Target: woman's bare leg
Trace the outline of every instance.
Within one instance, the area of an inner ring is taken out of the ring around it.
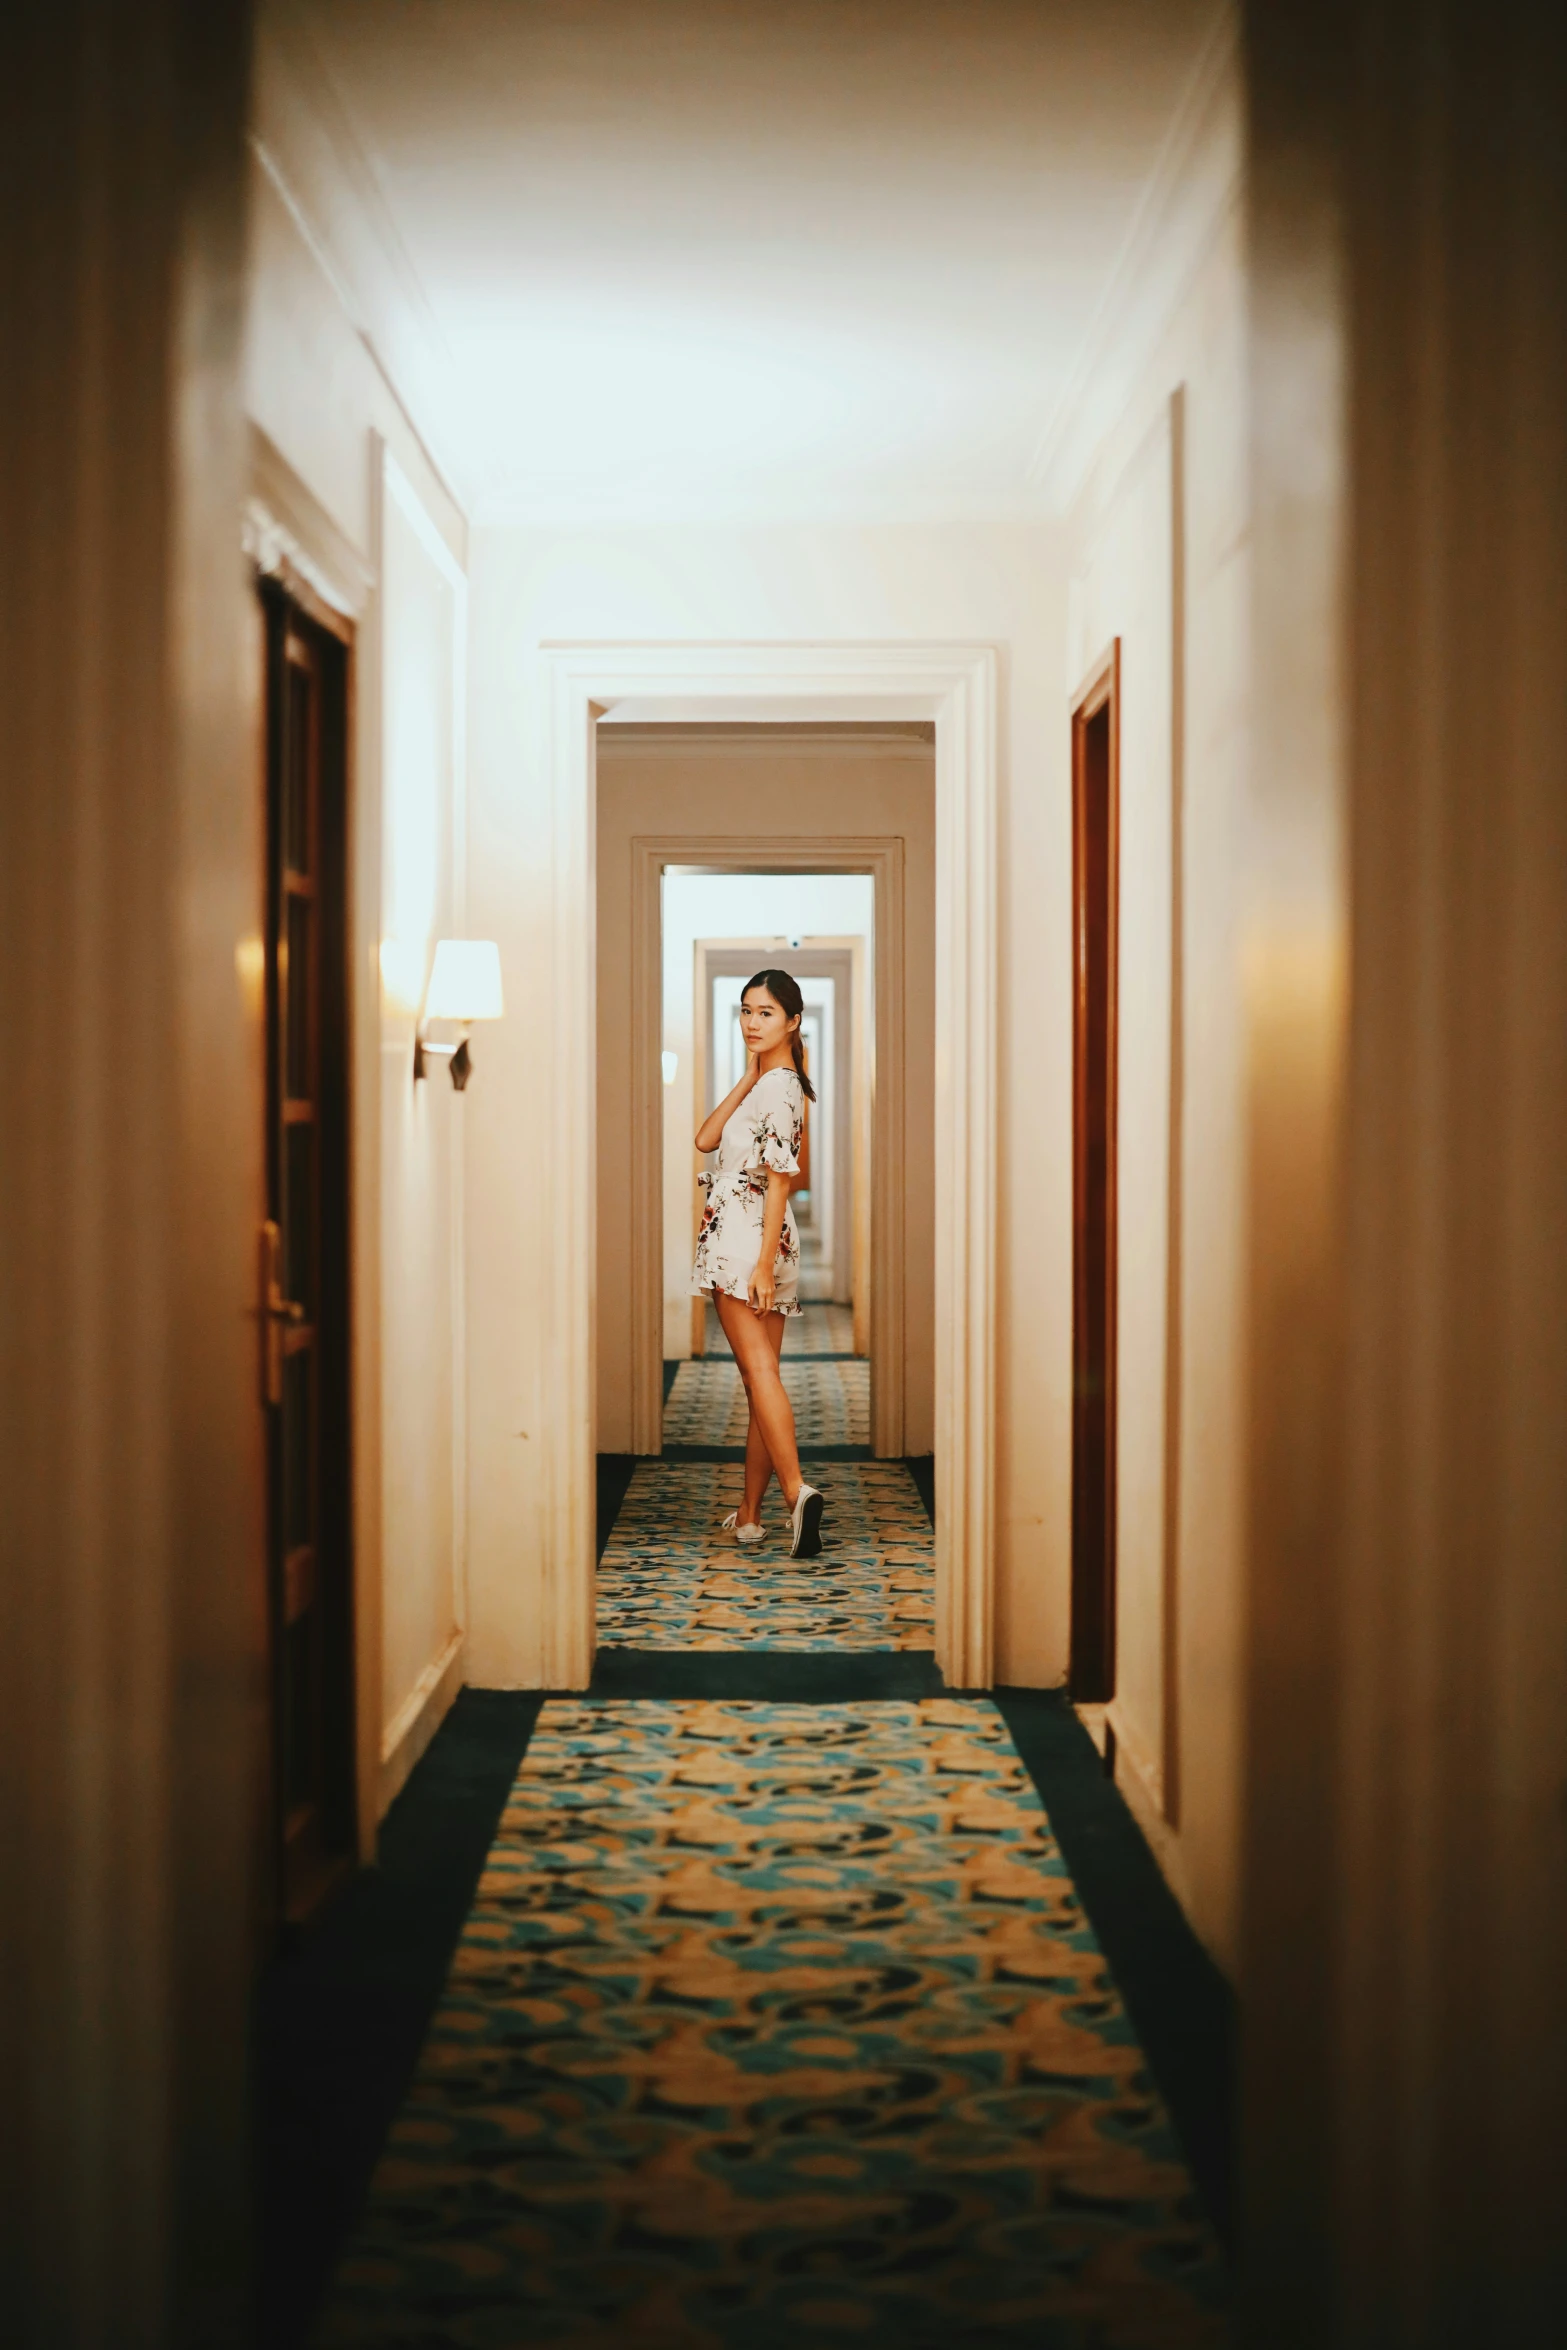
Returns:
[[[741,1523],[760,1524],[762,1503],[773,1475],[772,1461],[754,1415],[754,1408],[748,1419],[745,1461],[744,1497],[740,1513]]]
[[[749,1413],[747,1429],[744,1501],[741,1512],[741,1522],[749,1524],[760,1524],[762,1503],[773,1475],[773,1463],[748,1394]],[[776,1362],[779,1356],[783,1339],[784,1317],[776,1313],[762,1317]]]
[[[781,1486],[787,1507],[793,1510],[801,1482],[792,1409],[778,1369],[784,1317],[779,1314],[757,1315],[748,1304],[715,1290],[715,1302],[723,1328],[747,1390],[752,1427],[756,1429]],[[750,1447],[748,1435],[747,1484],[750,1479]],[[776,1335],[767,1327],[776,1324]]]

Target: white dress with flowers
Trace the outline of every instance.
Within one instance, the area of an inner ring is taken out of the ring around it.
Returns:
[[[705,1295],[716,1290],[746,1301],[749,1281],[760,1256],[769,1172],[797,1175],[804,1128],[804,1094],[795,1072],[780,1068],[765,1072],[727,1121],[720,1137],[716,1168],[698,1178],[708,1195],[697,1241],[692,1294]],[[799,1242],[792,1206],[787,1206],[775,1264],[775,1309],[786,1315],[798,1314]]]

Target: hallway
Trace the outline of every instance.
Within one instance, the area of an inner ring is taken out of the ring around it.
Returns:
[[[311,2340],[462,2350],[993,2341],[999,2350],[1556,2350],[1567,2300],[1567,649],[1567,8],[1517,0],[34,0],[0,78],[8,264],[0,274],[0,973],[10,1084],[0,1135],[0,1752],[5,2328],[20,2350],[307,2350]],[[743,1211],[793,1192],[803,1314],[781,1358],[807,1468],[830,1502],[820,1558],[732,1544],[743,1393],[689,1289],[706,1179]],[[786,996],[817,1107],[750,1134],[770,1173],[695,1150]]]

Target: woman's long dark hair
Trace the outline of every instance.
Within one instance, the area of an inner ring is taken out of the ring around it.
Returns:
[[[754,975],[742,991],[741,1000],[754,989],[762,988],[769,992],[784,1011],[787,1018],[800,1018],[804,1009],[803,996],[797,983],[791,975],[782,970],[766,969]],[[806,1097],[813,1102],[818,1098],[805,1070],[801,1031],[796,1027],[790,1038],[794,1066]]]

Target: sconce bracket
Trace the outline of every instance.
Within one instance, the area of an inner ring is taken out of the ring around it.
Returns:
[[[429,1074],[427,1063],[430,1059],[445,1059],[449,1064],[452,1084],[456,1091],[463,1091],[472,1072],[472,1063],[466,1034],[456,1045],[432,1041],[418,1030],[415,1035],[413,1075],[415,1082],[423,1081]]]

